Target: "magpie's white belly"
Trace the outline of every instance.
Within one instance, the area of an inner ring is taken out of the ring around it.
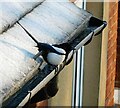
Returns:
[[[54,65],[58,65],[62,63],[65,59],[65,55],[59,55],[55,53],[48,53],[47,59],[50,64]]]

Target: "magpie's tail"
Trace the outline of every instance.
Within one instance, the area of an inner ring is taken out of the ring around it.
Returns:
[[[26,30],[18,21],[17,22],[24,30],[26,32],[37,44],[37,46],[39,42]]]

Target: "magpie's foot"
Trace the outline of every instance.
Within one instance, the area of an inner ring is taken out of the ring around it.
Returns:
[[[59,69],[58,65],[56,68],[55,66],[55,74],[57,74],[59,70]]]

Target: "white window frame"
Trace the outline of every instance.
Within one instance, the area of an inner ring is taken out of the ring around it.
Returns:
[[[82,107],[83,97],[83,79],[84,65],[84,46],[80,48],[76,53],[74,57],[74,69],[73,78],[72,93],[72,106],[78,106]],[[86,9],[86,0],[76,0],[75,3],[78,7],[85,9]]]

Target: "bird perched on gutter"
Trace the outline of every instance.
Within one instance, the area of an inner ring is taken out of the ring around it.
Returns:
[[[17,22],[25,31],[34,41],[37,45],[36,47],[38,47],[38,50],[39,52],[42,51],[42,56],[43,58],[48,64],[56,66],[64,62],[66,66],[67,65],[72,61],[72,60],[74,52],[73,48],[71,47],[69,43],[64,43],[57,45],[59,44],[52,45],[45,43],[38,42],[24,27],[18,22]]]

